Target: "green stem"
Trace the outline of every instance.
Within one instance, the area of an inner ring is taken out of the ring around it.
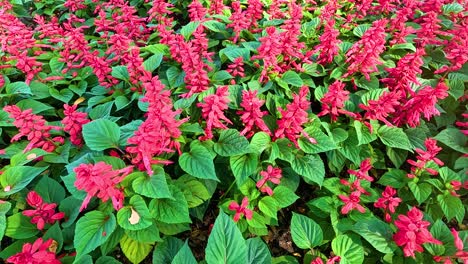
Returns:
[[[235,185],[237,180],[238,179],[234,180],[227,190],[224,194],[220,196],[219,200],[220,200],[227,194],[228,194],[234,185],[234,183]]]

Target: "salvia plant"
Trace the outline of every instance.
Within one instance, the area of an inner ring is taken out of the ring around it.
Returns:
[[[26,264],[71,263],[85,264],[144,263],[235,263],[304,263],[311,264],[408,263],[468,263],[468,190],[468,91],[468,2],[464,0],[231,0],[109,0],[0,0],[0,258],[3,263]]]

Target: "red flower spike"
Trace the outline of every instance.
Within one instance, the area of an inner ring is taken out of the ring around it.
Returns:
[[[265,101],[257,98],[257,91],[242,91],[242,101],[240,105],[244,110],[237,111],[245,127],[240,133],[242,135],[247,135],[247,137],[251,137],[254,133],[254,127],[258,128],[262,131],[270,135],[271,137],[271,132],[263,120],[262,117],[268,113],[267,111],[261,111],[261,107]]]
[[[26,200],[29,206],[33,207],[33,210],[25,210],[22,212],[24,216],[31,217],[31,223],[36,224],[39,230],[43,230],[46,224],[53,224],[57,221],[63,219],[65,215],[63,212],[55,213],[55,209],[58,205],[54,203],[48,204],[49,203],[44,203],[42,197],[34,191],[30,191],[27,196]]]
[[[54,240],[50,239],[45,242],[44,243],[42,238],[38,238],[33,244],[29,243],[24,244],[21,252],[14,255],[10,257],[6,260],[6,263],[17,264],[60,264],[61,262],[56,258],[55,253],[49,251],[49,248],[52,244]]]
[[[442,242],[434,238],[427,228],[430,224],[429,222],[422,220],[424,216],[422,212],[415,207],[414,207],[405,215],[399,215],[397,220],[395,220],[394,224],[398,229],[393,238],[395,242],[398,246],[403,247],[403,252],[406,257],[415,257],[415,252],[423,252],[424,250],[421,244],[427,243],[442,244]]]
[[[425,141],[426,150],[424,150],[417,148],[415,150],[418,155],[416,158],[418,160],[406,160],[412,167],[411,169],[412,173],[408,174],[408,178],[412,178],[416,177],[416,174],[422,171],[426,171],[433,175],[437,175],[438,173],[436,170],[426,167],[426,164],[430,161],[432,161],[438,165],[443,167],[444,163],[439,159],[435,156],[443,149],[435,144],[438,142],[432,138],[427,138]]]
[[[348,111],[344,109],[345,103],[349,98],[349,91],[345,90],[345,84],[338,80],[331,84],[328,88],[328,92],[320,100],[322,103],[322,111],[316,115],[319,116],[323,116],[329,114],[332,121],[336,121],[340,113],[341,114],[345,114],[356,119],[357,115],[356,114]]]
[[[353,191],[349,196],[343,195],[338,195],[338,197],[346,204],[342,207],[341,212],[341,214],[345,215],[346,214],[353,210],[357,210],[362,213],[363,213],[367,210],[360,204],[360,200],[361,192],[359,191]]]
[[[82,164],[75,168],[76,178],[74,185],[78,190],[84,190],[87,194],[80,208],[80,212],[86,208],[92,197],[98,197],[103,203],[110,199],[115,209],[118,210],[123,207],[124,194],[122,189],[118,188],[116,185],[120,183],[126,176],[132,172],[133,167],[131,166],[118,170],[113,170],[111,165],[101,162],[94,164]]]
[[[12,123],[19,129],[19,133],[14,136],[11,140],[11,142],[17,141],[22,137],[27,137],[29,143],[26,147],[23,152],[26,152],[34,148],[41,148],[47,152],[51,152],[56,148],[54,142],[61,141],[61,137],[53,139],[50,138],[50,130],[54,129],[57,130],[61,130],[61,127],[47,125],[45,121],[42,116],[39,116],[32,113],[32,109],[28,109],[23,111],[15,105],[4,106],[3,110],[9,114],[11,118],[16,120]]]
[[[368,172],[372,169],[371,160],[372,159],[368,158],[363,161],[362,161],[360,165],[360,169],[358,171],[354,170],[348,170],[348,173],[354,175],[359,179],[367,180],[368,181],[372,182],[374,179],[370,176],[369,176]]]
[[[273,195],[273,190],[267,185],[267,181],[277,185],[280,184],[280,181],[282,177],[282,172],[281,168],[274,168],[273,166],[269,165],[266,171],[261,171],[260,174],[263,177],[256,183],[256,187],[262,192],[266,192],[269,196]]]
[[[227,129],[226,125],[221,122],[224,121],[229,124],[233,123],[224,115],[224,111],[228,109],[228,104],[230,100],[228,98],[229,94],[228,90],[228,86],[222,86],[218,87],[215,94],[206,96],[203,103],[199,103],[196,105],[202,109],[202,116],[207,122],[205,130],[205,136],[201,137],[200,140],[205,140],[213,138],[212,129],[214,128]]]
[[[396,194],[396,190],[389,186],[386,186],[381,198],[378,199],[373,205],[377,208],[381,208],[384,210],[385,214],[385,221],[390,222],[391,222],[391,214],[395,213],[395,210],[402,201],[402,199],[398,197],[394,197]]]
[[[310,101],[307,100],[307,96],[309,92],[308,87],[304,86],[300,89],[299,94],[293,94],[293,101],[286,106],[286,110],[278,109],[282,117],[277,121],[278,127],[274,135],[276,139],[285,137],[290,140],[298,147],[297,140],[302,136],[306,137],[313,144],[318,143],[315,139],[309,136],[304,130],[302,126],[309,121],[307,111],[310,106]]]
[[[77,105],[70,106],[65,104],[64,106],[64,114],[65,116],[61,123],[64,125],[64,131],[70,134],[70,140],[74,145],[81,146],[83,142],[82,137],[82,126],[91,121],[87,117],[86,113],[76,111]]]
[[[236,212],[233,219],[235,221],[233,222],[238,222],[243,215],[245,215],[246,219],[250,220],[253,216],[253,211],[247,208],[248,204],[248,198],[246,197],[244,197],[242,201],[241,205],[234,201],[229,204],[228,209]]]

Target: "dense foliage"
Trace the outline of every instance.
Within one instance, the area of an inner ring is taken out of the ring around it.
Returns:
[[[467,197],[468,193],[468,114],[467,110],[468,52],[468,3],[464,0],[335,0],[323,1],[253,0],[213,1],[115,0],[0,0],[0,259],[8,263],[202,263],[468,263]]]

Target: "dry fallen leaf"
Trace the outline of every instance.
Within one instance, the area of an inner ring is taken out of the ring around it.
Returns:
[[[138,223],[140,220],[140,216],[132,207],[131,210],[132,212],[130,218],[128,219],[130,223],[131,224],[133,225]]]

